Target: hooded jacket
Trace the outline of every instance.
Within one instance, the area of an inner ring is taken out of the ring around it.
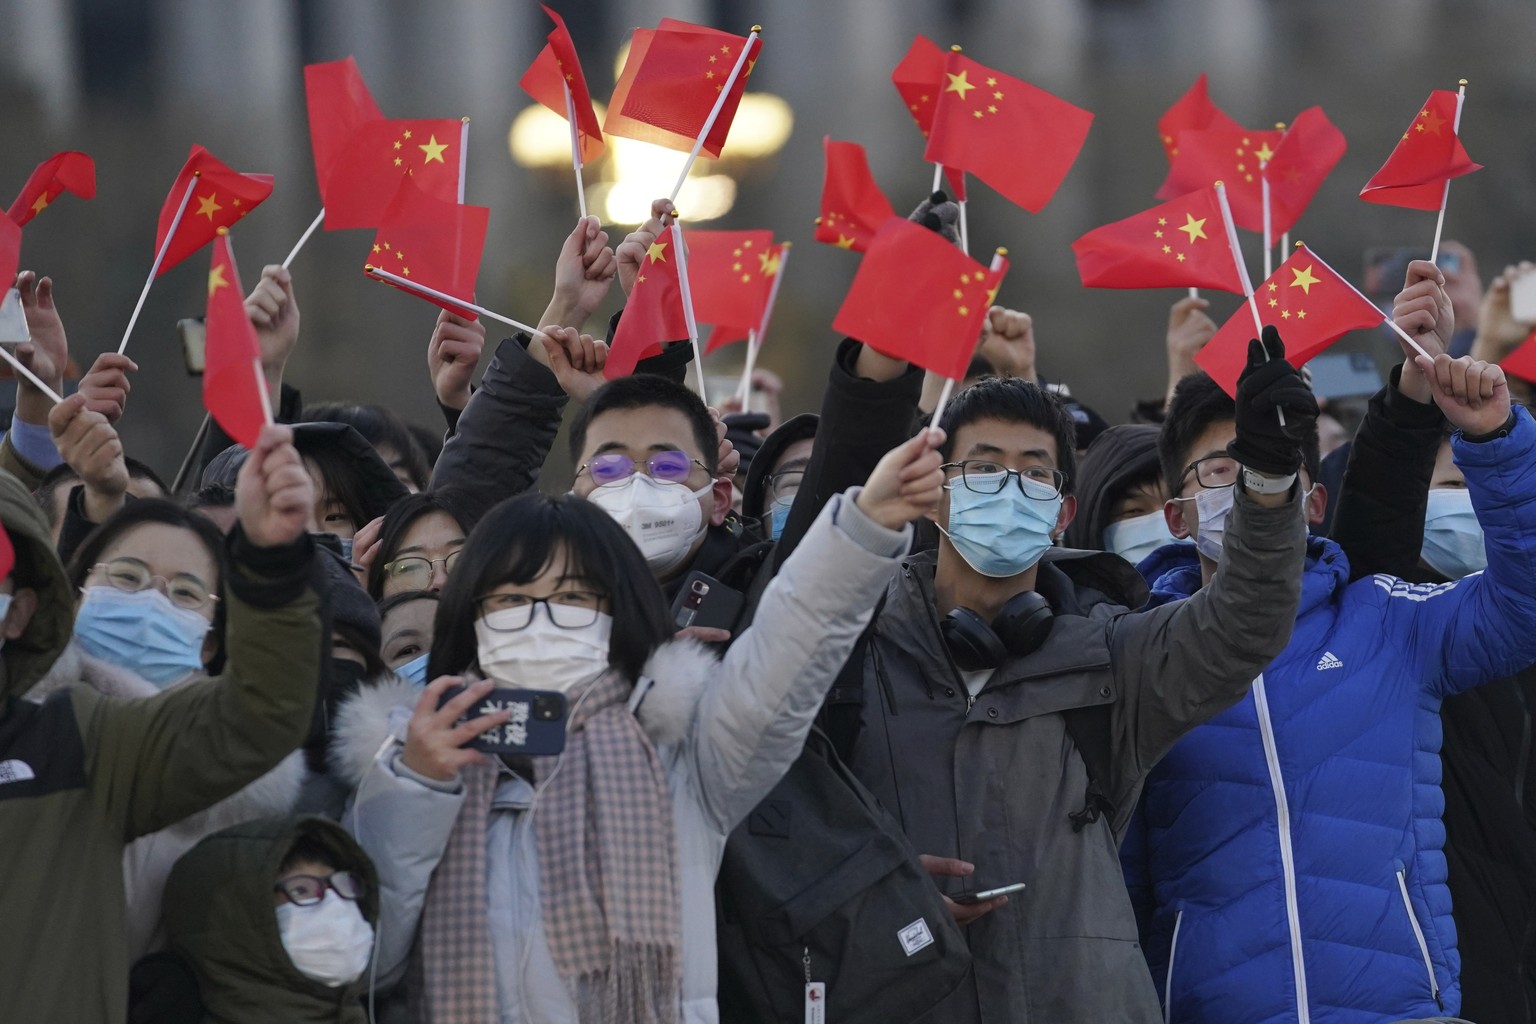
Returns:
[[[165,889],[165,917],[173,950],[192,967],[209,1024],[364,1024],[367,1018],[359,998],[367,983],[367,972],[349,984],[331,987],[303,975],[293,964],[282,943],[273,890],[283,861],[301,837],[317,844],[335,870],[348,870],[365,883],[357,905],[370,925],[378,925],[377,874],[365,852],[342,827],[319,817],[274,817],[246,822],[208,836],[177,862]]]
[[[284,548],[256,548],[237,529],[230,540],[232,567],[226,584],[228,665],[223,675],[144,699],[115,699],[81,686],[56,693],[40,706],[21,699],[65,650],[73,620],[73,597],[39,509],[15,478],[0,473],[0,518],[18,553],[12,580],[39,593],[38,609],[23,635],[0,648],[5,673],[0,695],[0,902],[0,963],[7,965],[0,989],[0,1021],[122,1022],[126,1014],[128,965],[124,915],[123,858],[125,844],[221,801],[271,769],[302,740],[310,718],[321,646],[321,593],[313,583],[313,549],[307,538]]]
[[[1108,428],[1096,438],[1079,461],[1074,493],[1078,499],[1078,511],[1066,530],[1063,540],[1068,547],[1087,550],[1104,550],[1103,537],[1105,528],[1110,524],[1111,495],[1128,484],[1161,474],[1157,445],[1159,428],[1146,425],[1128,424]]]
[[[1478,444],[1457,437],[1453,447],[1485,531],[1489,568],[1484,573],[1442,585],[1416,585],[1383,574],[1351,582],[1348,559],[1333,542],[1314,538],[1309,547],[1302,599],[1290,645],[1259,676],[1250,695],[1183,739],[1152,772],[1125,856],[1127,882],[1136,896],[1147,956],[1171,1021],[1222,1024],[1292,1021],[1377,1022],[1459,1011],[1457,938],[1446,881],[1440,759],[1442,700],[1536,661],[1536,423],[1520,409],[1509,434]],[[1200,571],[1190,544],[1163,547],[1145,567],[1163,570],[1154,587],[1154,603],[1164,607],[1200,590]]]

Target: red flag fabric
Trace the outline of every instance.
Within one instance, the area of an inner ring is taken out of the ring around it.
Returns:
[[[365,268],[372,266],[472,304],[488,226],[489,208],[444,201],[420,190],[409,176],[400,180],[395,196],[382,215]],[[477,318],[473,311],[399,285],[385,277],[380,279],[470,320]]]
[[[937,99],[937,106],[924,159],[974,175],[1006,197],[1031,212],[1039,212],[1053,196],[1084,143],[1094,115],[1031,85],[981,64],[953,50],[946,57],[945,84]]]
[[[6,213],[19,226],[24,226],[64,192],[68,191],[86,200],[94,198],[96,191],[95,165],[93,159],[85,153],[68,151],[54,154],[36,167]]]
[[[323,201],[327,198],[329,171],[355,132],[369,121],[383,120],[383,114],[368,89],[352,56],[341,60],[310,64],[305,67],[305,86],[309,128],[317,182]]]
[[[834,321],[834,329],[863,342],[893,358],[904,359],[950,379],[962,379],[977,344],[983,322],[1006,271],[1006,263],[994,273],[931,230],[896,216],[886,222],[877,234]]]
[[[237,443],[247,448],[254,448],[261,429],[269,419],[258,337],[244,307],[244,297],[229,242],[227,228],[219,228],[214,241],[208,284],[206,319],[206,360],[203,381],[204,408],[225,432]]]
[[[1263,230],[1262,181],[1260,163],[1272,159],[1282,136],[1279,130],[1252,131],[1238,127],[1181,132],[1178,137],[1178,153],[1163,184],[1155,195],[1159,199],[1171,199],[1219,181],[1224,183],[1236,226],[1258,232]]]
[[[1347,145],[1344,135],[1327,117],[1321,108],[1315,106],[1299,113],[1285,132],[1262,172],[1262,177],[1270,183],[1271,234],[1278,235],[1291,230],[1326,178],[1345,153]]]
[[[13,286],[19,267],[19,257],[23,229],[8,217],[0,218],[0,295]]]
[[[462,123],[452,119],[428,119],[408,120],[384,119],[368,121],[356,130],[331,165],[322,193],[325,197],[325,230],[379,227],[381,217],[396,196],[402,179],[408,176],[417,187],[429,195],[448,202],[458,201],[460,178]]]
[[[1366,201],[1434,212],[1441,207],[1446,181],[1482,169],[1470,159],[1454,128],[1458,93],[1447,90],[1437,90],[1432,93],[1383,166],[1361,190],[1360,197]]]
[[[652,243],[647,251],[611,343],[604,369],[605,378],[611,380],[631,374],[641,358],[665,343],[691,338],[694,333],[687,304],[687,286],[680,252],[683,244],[680,230],[675,223]]]
[[[273,183],[272,175],[235,172],[202,147],[194,144],[162,206],[158,222],[156,252],[170,240],[156,277],[160,276],[213,240],[220,228],[227,228],[245,216],[271,194]],[[188,187],[194,189],[172,237],[171,229]]]
[[[825,171],[819,218],[815,234],[816,240],[861,252],[866,251],[876,232],[894,213],[893,208],[873,178],[862,146],[853,142],[835,141],[824,135]]]
[[[737,328],[742,332],[736,337],[745,337],[746,330],[757,322],[766,299],[770,278],[766,272],[774,253],[772,232],[767,230],[729,231],[693,230],[688,233],[688,258],[689,286],[696,320],[701,323]]]
[[[562,17],[545,4],[540,6],[556,25],[548,35],[546,44],[520,80],[519,86],[537,102],[568,120],[571,112],[566,103],[566,92],[569,88],[574,111],[582,163],[587,163],[601,155],[605,148],[601,129],[594,109],[591,95],[572,39]]]
[[[1284,340],[1287,359],[1298,368],[1350,331],[1376,327],[1384,322],[1384,314],[1305,246],[1300,246],[1255,292],[1262,324],[1275,326]],[[1197,355],[1195,360],[1228,394],[1235,395],[1237,379],[1246,362],[1249,340],[1258,336],[1249,306],[1240,307]]]
[[[635,29],[628,57],[612,96],[602,128],[606,133],[639,140],[686,152],[691,151],[749,38],[669,18],[663,19],[656,30]],[[702,147],[702,153],[718,159],[762,44],[760,38],[752,38],[750,53]]]
[[[938,46],[924,36],[918,35],[892,73],[892,82],[925,139],[929,136],[939,96],[945,81],[945,54]],[[950,186],[951,197],[958,202],[966,201],[965,178],[963,172],[946,168],[945,174]]]
[[[1507,373],[1528,382],[1536,383],[1536,331],[1529,336],[1498,363]]]
[[[1201,73],[1189,90],[1167,110],[1157,122],[1158,132],[1170,165],[1179,153],[1178,137],[1181,132],[1205,130],[1210,128],[1241,131],[1243,127],[1209,99],[1207,74]]]
[[[1211,186],[1120,221],[1091,230],[1072,244],[1082,281],[1085,287],[1115,288],[1202,287],[1243,294],[1244,290],[1223,225],[1217,190]]]
[[[766,251],[756,257],[761,285],[761,300],[745,320],[739,322],[715,323],[704,350],[706,354],[731,343],[746,339],[753,330],[759,331],[759,340],[769,312],[768,305],[773,297],[773,284],[782,262],[787,243],[769,244]],[[689,280],[697,318],[708,322],[702,313],[699,297],[700,275],[697,270],[698,249],[695,240],[700,232],[691,232],[689,236],[690,253],[688,259]]]
[[[8,578],[14,568],[16,559],[14,548],[7,530],[0,525],[0,580]]]

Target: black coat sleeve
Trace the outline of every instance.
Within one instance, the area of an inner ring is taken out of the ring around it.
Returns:
[[[1353,580],[1379,573],[1416,578],[1425,521],[1428,491],[1443,430],[1443,416],[1433,403],[1425,405],[1403,396],[1397,389],[1401,366],[1393,369],[1390,382],[1371,399],[1366,416],[1354,440],[1342,484],[1332,534],[1349,559]]]

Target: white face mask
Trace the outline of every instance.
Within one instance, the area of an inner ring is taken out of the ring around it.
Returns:
[[[367,967],[374,944],[374,930],[364,918],[356,901],[343,898],[329,888],[320,902],[305,907],[286,902],[278,905],[276,911],[282,943],[295,968],[307,977],[331,987],[338,987],[355,981]]]
[[[1110,523],[1104,528],[1103,541],[1105,549],[1122,557],[1134,566],[1158,548],[1175,541],[1167,526],[1163,510],[1156,511]]]
[[[517,608],[495,612],[476,620],[477,659],[481,672],[500,686],[524,689],[551,690],[567,694],[594,680],[609,667],[609,647],[613,621],[610,615],[601,612],[590,626],[571,629],[559,627],[550,619],[547,607],[535,606],[531,621],[521,631],[501,632],[491,628],[500,616],[519,618],[525,613]]]
[[[1234,503],[1234,486],[1223,487],[1202,489],[1195,496],[1198,515],[1198,529],[1195,539],[1197,551],[1211,561],[1219,562],[1225,533]]]
[[[1483,531],[1472,506],[1470,493],[1462,488],[1441,488],[1429,490],[1421,558],[1432,569],[1449,579],[1458,579],[1486,568],[1487,562]]]
[[[623,527],[642,552],[653,574],[663,575],[673,570],[686,559],[693,544],[704,533],[705,525],[699,500],[712,490],[713,482],[694,492],[681,483],[655,480],[639,471],[624,480],[596,487],[586,498],[605,510]]]

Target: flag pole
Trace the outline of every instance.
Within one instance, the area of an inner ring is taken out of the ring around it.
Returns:
[[[964,200],[958,201],[959,217],[959,230],[962,250],[969,256],[968,230],[967,217],[967,204]]]
[[[123,354],[132,331],[141,312],[148,293],[157,275],[200,178],[200,171],[194,171],[192,178],[185,192],[165,238],[157,254],[119,345],[118,354]]]
[[[301,236],[282,264],[282,268],[288,268],[312,235],[323,223],[325,212],[323,207],[318,214]]]
[[[16,357],[9,346],[0,345],[0,356],[13,367],[16,372],[37,388],[56,405],[63,400],[52,388],[45,383]]]
[[[705,389],[703,358],[691,295],[686,262],[686,250],[678,215],[673,211],[671,229],[677,263],[678,277],[687,328],[696,366],[699,394],[701,401],[708,405]]]
[[[1389,316],[1383,315],[1383,322],[1389,327],[1416,352],[1428,359],[1433,359],[1417,340],[1412,337]],[[1342,281],[1363,302],[1374,306],[1351,282],[1339,275],[1324,261],[1309,250],[1309,254]],[[1298,240],[1295,247],[1299,249],[1305,248],[1304,243]]]
[[[562,78],[570,133],[573,168],[578,196],[580,216],[584,218],[588,215],[584,189],[582,160],[579,133],[576,122],[576,115],[573,96],[568,83]]]
[[[938,397],[933,414],[930,418],[929,426],[935,428],[940,426],[941,416],[953,393],[957,382],[954,378],[946,378],[945,383]],[[1001,269],[1007,254],[1007,249],[999,248],[995,252],[989,268],[989,273],[995,273]]]
[[[691,169],[712,129],[744,66],[754,41],[758,39],[762,30],[761,26],[753,25],[741,53],[726,80],[695,142],[669,198],[674,204]]]
[[[461,118],[461,132],[459,170],[457,194],[457,200],[460,205],[464,203],[467,167],[468,145],[468,135],[470,119],[467,115]]]
[[[758,350],[757,337],[757,329],[749,329],[747,341],[747,352],[737,394],[737,400],[742,412],[746,412],[750,389],[750,380],[755,367],[756,358]]]
[[[263,411],[265,424],[270,425],[274,422],[270,394],[260,354],[253,358],[254,373]],[[226,251],[230,262],[231,274],[236,282],[240,281],[237,262],[233,252],[232,242],[229,237],[230,233],[228,227],[219,227],[216,232],[226,240]]]
[[[374,279],[388,282],[419,295],[436,299],[449,303],[456,307],[472,311],[477,315],[504,323],[530,335],[537,334],[539,329],[494,312],[473,303],[399,276],[368,263],[364,269],[366,274]]]
[[[1264,324],[1262,322],[1248,271],[1242,256],[1236,228],[1223,182],[1217,181],[1215,186],[1230,247],[1255,325],[1256,333],[1262,338]],[[1286,426],[1283,410],[1276,408],[1281,428]],[[1266,362],[1270,358],[1266,350]]]
[[[1200,295],[1198,287],[1190,287],[1188,290],[1188,297],[1191,299],[1199,299]]]
[[[1449,177],[1444,184],[1441,202],[1429,261],[1435,263],[1440,246],[1449,192],[1450,182]],[[1453,134],[1459,136],[1459,128],[1464,102],[1467,84],[1467,79],[1460,79],[1455,112],[1453,120]]]
[[[1264,172],[1268,162],[1262,158],[1259,163],[1263,213],[1263,236],[1264,254],[1263,261],[1266,280],[1273,272],[1273,237],[1270,182]],[[1276,128],[1283,131],[1285,126],[1283,122],[1276,122]]]
[[[749,331],[747,356],[738,395],[743,412],[747,407],[747,401],[750,391],[750,380],[761,344],[766,334],[776,300],[791,246],[791,242],[783,242],[779,247],[779,265],[772,282],[757,329]]]
[[[943,173],[944,169],[941,163],[934,163],[934,170],[933,180],[929,195],[940,190],[943,183]]]

